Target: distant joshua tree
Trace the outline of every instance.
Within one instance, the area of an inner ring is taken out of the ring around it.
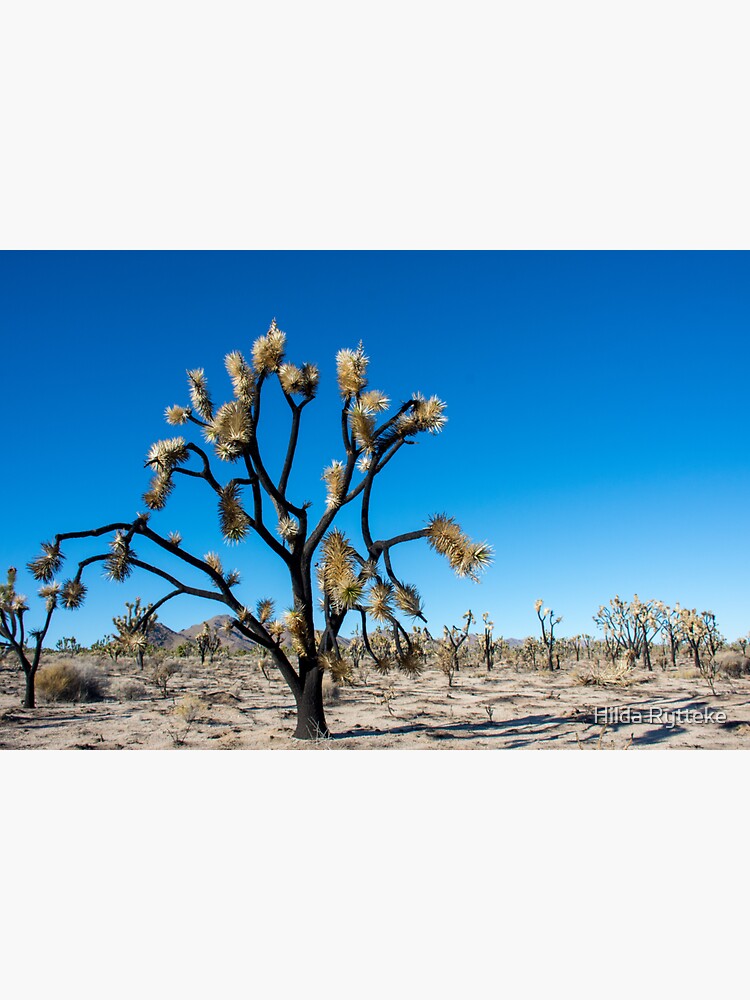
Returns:
[[[482,616],[483,624],[483,632],[481,636],[483,658],[488,672],[491,672],[494,665],[496,653],[501,653],[505,646],[504,640],[502,636],[495,638],[493,636],[494,622],[489,619],[489,613],[485,612]]]
[[[655,601],[642,602],[636,593],[631,602],[624,601],[617,594],[609,603],[609,607],[602,605],[594,617],[595,623],[603,630],[605,646],[614,664],[619,653],[627,655],[628,659],[633,662],[642,656],[647,669],[652,670],[651,649],[654,640],[664,626],[665,607],[661,602]]]
[[[17,593],[15,586],[17,571],[15,567],[11,567],[8,571],[6,583],[0,586],[0,648],[14,653],[25,676],[25,687],[24,708],[35,708],[35,680],[41,657],[44,641],[50,626],[54,612],[58,605],[58,597],[66,591],[55,583],[45,582],[39,591],[39,596],[45,601],[45,618],[41,628],[26,631],[25,617],[29,609],[25,595]],[[33,640],[33,646],[29,645],[29,640]]]
[[[437,654],[438,666],[447,677],[449,686],[452,686],[455,673],[460,670],[460,659],[461,647],[468,638],[470,625],[476,621],[470,609],[463,616],[464,623],[463,627],[453,626],[449,629],[446,625],[443,629],[443,638],[438,645]]]
[[[215,655],[223,643],[218,631],[215,627],[211,627],[208,622],[204,622],[202,629],[195,638],[195,641],[202,664],[204,664],[207,655],[211,664]]]
[[[190,406],[170,406],[165,413],[168,424],[191,427],[205,439],[203,445],[179,436],[155,442],[147,457],[154,478],[143,499],[151,511],[162,511],[180,476],[202,482],[217,505],[219,523],[224,540],[239,543],[253,532],[287,569],[292,606],[279,617],[268,597],[253,603],[238,596],[239,573],[225,571],[216,552],[199,556],[184,549],[179,533],[165,534],[151,527],[148,514],[87,530],[57,535],[34,565],[36,578],[49,582],[62,562],[61,544],[74,539],[110,536],[109,551],[82,561],[65,587],[65,606],[78,607],[86,596],[82,570],[93,562],[103,561],[109,578],[123,582],[137,567],[166,582],[170,589],[141,619],[147,620],[170,599],[187,594],[224,605],[232,612],[231,627],[267,651],[293,695],[297,710],[296,737],[312,740],[328,733],[322,698],[322,677],[327,669],[336,678],[344,661],[337,637],[349,613],[359,617],[365,649],[377,660],[369,642],[368,619],[390,631],[397,665],[409,672],[422,662],[398,615],[424,620],[421,599],[416,587],[399,578],[392,562],[395,548],[421,538],[447,559],[457,575],[475,579],[492,558],[489,545],[470,541],[453,518],[442,513],[430,517],[425,526],[386,539],[375,536],[371,522],[374,482],[402,449],[422,433],[438,433],[445,423],[444,402],[416,394],[399,405],[390,417],[383,416],[390,402],[381,391],[367,388],[368,360],[362,347],[338,351],[336,362],[341,405],[340,430],[343,454],[322,471],[328,493],[325,508],[316,521],[311,519],[311,500],[292,500],[289,487],[304,410],[316,396],[320,376],[316,364],[296,365],[285,359],[286,336],[273,321],[268,333],[254,341],[251,364],[237,351],[224,359],[233,387],[233,398],[215,409],[203,369],[188,371]],[[291,414],[289,440],[276,478],[262,454],[259,433],[263,389],[275,380]],[[356,543],[334,524],[339,512],[360,500],[360,543]],[[138,557],[133,545],[148,542],[170,560],[164,565]],[[314,567],[320,596],[323,628],[316,637]],[[209,448],[219,462],[240,470],[227,480],[216,469]],[[201,575],[203,587],[184,578],[181,571]],[[282,646],[290,636],[293,657]]]
[[[554,634],[554,630],[557,624],[562,623],[562,616],[555,617],[554,612],[549,608],[543,608],[543,600],[540,599],[535,602],[535,609],[541,625],[541,631],[542,643],[546,651],[549,671],[554,670],[554,657],[556,641]]]
[[[123,652],[131,653],[136,660],[139,670],[143,668],[144,658],[148,645],[148,637],[152,633],[158,618],[154,604],[141,605],[141,598],[137,596],[134,602],[126,602],[126,614],[112,618],[118,634],[116,642]]]
[[[726,643],[718,628],[715,614],[709,610],[698,613],[695,609],[680,608],[680,633],[693,654],[695,668],[706,681],[712,693],[716,695],[715,682],[717,671],[716,654]]]

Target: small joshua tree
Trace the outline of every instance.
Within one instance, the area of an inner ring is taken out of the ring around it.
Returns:
[[[39,589],[39,596],[45,601],[45,618],[41,628],[26,631],[25,617],[29,609],[25,595],[17,593],[15,587],[17,572],[15,566],[8,569],[6,584],[0,586],[0,647],[14,653],[25,676],[25,695],[23,704],[25,708],[35,708],[35,680],[41,657],[44,642],[60,597],[65,601],[68,592],[50,579]],[[28,640],[33,640],[33,646],[29,647]]]
[[[652,670],[651,649],[654,640],[664,626],[665,607],[661,602],[655,601],[642,602],[636,593],[631,602],[624,601],[617,594],[610,602],[609,607],[601,606],[594,618],[595,623],[604,631],[606,649],[614,664],[620,653],[627,653],[632,661],[642,656],[647,670]]]
[[[217,629],[210,626],[208,622],[205,622],[202,629],[198,634],[195,639],[202,665],[204,663],[207,655],[211,664],[215,655],[223,643]]]
[[[694,609],[690,610],[683,608],[680,611],[680,623],[681,635],[693,654],[695,668],[706,681],[712,693],[716,695],[715,682],[717,672],[716,653],[726,643],[718,628],[715,615],[709,611],[698,612]]]
[[[524,640],[519,650],[519,655],[523,663],[531,663],[536,670],[537,664],[537,658],[545,648],[541,642],[532,636],[528,636]]]
[[[60,652],[72,655],[75,655],[82,651],[83,647],[80,645],[75,637],[63,637],[56,642],[56,649]]]
[[[95,641],[91,646],[91,651],[100,654],[105,654],[116,663],[123,650],[119,641],[113,634],[107,634],[101,639]]]
[[[554,656],[556,641],[554,634],[554,629],[562,620],[561,616],[555,617],[553,611],[549,608],[543,608],[543,600],[540,599],[535,602],[535,609],[541,625],[541,631],[542,643],[546,651],[549,671],[554,670]]]
[[[341,405],[339,429],[343,453],[322,471],[327,493],[324,511],[313,518],[311,499],[293,498],[290,487],[304,411],[316,397],[320,374],[315,364],[296,365],[286,359],[286,336],[273,321],[267,333],[254,341],[251,363],[237,350],[224,359],[234,393],[227,403],[215,408],[203,369],[188,371],[190,406],[172,405],[165,411],[168,424],[197,432],[203,443],[180,436],[155,442],[146,459],[154,477],[143,498],[150,511],[162,511],[180,478],[205,487],[217,507],[220,530],[225,541],[239,543],[254,534],[287,570],[291,601],[286,611],[276,617],[272,600],[261,596],[256,602],[239,596],[239,573],[225,570],[215,551],[201,556],[183,547],[180,533],[155,530],[146,514],[91,529],[57,535],[38,577],[45,580],[62,558],[61,545],[75,539],[109,536],[109,550],[83,560],[67,585],[75,591],[77,604],[84,599],[83,570],[94,562],[103,561],[108,577],[123,582],[137,567],[167,583],[169,591],[142,616],[143,622],[174,597],[190,594],[229,608],[231,628],[266,650],[291,691],[297,709],[296,737],[313,740],[328,733],[322,698],[322,677],[327,669],[335,678],[344,663],[338,637],[348,615],[358,618],[366,651],[377,661],[369,639],[368,620],[390,631],[396,665],[408,673],[421,668],[421,660],[399,615],[424,620],[418,589],[397,575],[393,554],[400,545],[421,539],[446,558],[458,576],[475,579],[491,558],[490,546],[470,540],[451,516],[436,513],[425,525],[392,537],[378,538],[372,523],[374,484],[400,451],[423,434],[437,434],[445,424],[444,402],[415,393],[386,415],[390,402],[383,392],[367,387],[368,360],[362,347],[338,351],[336,365]],[[275,382],[290,412],[289,436],[278,474],[273,474],[260,443],[261,405],[266,388]],[[360,539],[352,539],[334,524],[339,513],[358,501]],[[161,554],[159,561],[147,561],[136,553],[135,544],[146,543]],[[316,634],[316,582],[322,628]],[[205,585],[188,582],[183,573],[199,574]],[[293,654],[285,652],[284,637],[290,638]],[[216,463],[231,472],[223,476]]]
[[[126,614],[112,618],[118,634],[117,642],[122,650],[133,655],[138,665],[139,669],[143,669],[144,657],[148,647],[148,637],[152,632],[158,617],[152,604],[148,604],[142,607],[140,597],[136,597],[135,602],[126,602]]]
[[[673,608],[665,604],[661,604],[662,634],[668,648],[672,666],[675,670],[677,666],[677,656],[683,641],[681,622],[681,614],[682,610],[678,602]]]
[[[482,616],[483,624],[483,632],[481,636],[482,646],[482,655],[488,672],[491,672],[494,665],[496,654],[504,649],[504,640],[502,636],[495,638],[493,636],[494,623],[489,619],[489,615],[486,611]]]
[[[656,601],[642,602],[636,593],[630,605],[630,613],[633,619],[636,629],[640,629],[641,643],[641,649],[645,665],[649,671],[653,670],[651,658],[651,648],[654,641],[663,628],[665,608],[662,602]]]
[[[438,665],[447,678],[449,687],[453,685],[454,674],[460,670],[460,658],[461,648],[468,638],[470,625],[476,620],[469,609],[463,616],[464,624],[462,628],[456,626],[448,627],[444,625],[443,634],[443,639],[439,645],[437,653]]]

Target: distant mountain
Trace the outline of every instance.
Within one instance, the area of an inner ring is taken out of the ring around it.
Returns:
[[[203,628],[205,621],[201,621],[177,632],[160,623],[155,624],[154,630],[149,639],[155,646],[169,650],[173,650],[187,641],[194,642],[197,635]],[[218,628],[221,634],[222,646],[230,650],[254,651],[258,649],[257,645],[234,630],[228,634],[223,627],[231,617],[227,615],[217,615],[207,620],[209,627]],[[507,637],[505,641],[510,648],[522,645],[523,640]],[[481,635],[476,633],[470,633],[470,644],[480,643]],[[344,649],[351,640],[344,637],[339,637],[339,645]],[[282,645],[291,645],[290,635],[286,632],[282,640]],[[439,632],[434,638],[440,638]]]
[[[226,632],[223,627],[232,617],[228,615],[217,615],[207,620],[209,627],[218,629],[220,633],[223,647],[233,650],[257,650],[257,645],[246,638],[236,631]],[[196,636],[202,631],[205,622],[202,621],[182,630],[179,634],[182,642],[187,641],[194,641]]]
[[[158,622],[149,638],[155,646],[169,650],[173,650],[185,642],[194,642],[196,637],[202,630],[206,621],[210,628],[214,628],[219,630],[223,648],[234,651],[258,651],[258,646],[235,630],[228,632],[223,627],[232,617],[228,615],[218,615],[194,624],[180,631],[176,632]],[[290,636],[286,632],[281,644],[291,644]]]
[[[154,625],[153,630],[149,636],[149,642],[158,647],[170,650],[174,649],[185,641],[182,633],[176,632],[159,622]]]

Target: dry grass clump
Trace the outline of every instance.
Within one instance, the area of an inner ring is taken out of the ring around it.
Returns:
[[[116,695],[119,700],[127,702],[142,700],[148,697],[148,693],[146,688],[140,681],[133,679],[124,679],[118,686],[116,690]]]
[[[581,661],[572,675],[573,682],[578,685],[613,686],[625,687],[635,683],[631,667],[626,664],[619,663],[615,664],[609,663],[602,664],[598,661]]]
[[[48,702],[87,702],[103,700],[105,690],[105,679],[89,666],[63,660],[48,665],[41,669],[36,676],[36,692]]]
[[[180,730],[168,729],[175,746],[180,746],[184,744],[193,725],[207,714],[207,704],[194,694],[185,694],[176,704],[172,710],[172,714],[178,722],[182,723],[184,728]]]
[[[187,724],[191,724],[198,720],[206,713],[207,707],[204,701],[197,696],[192,694],[186,694],[176,704],[173,710],[174,715]]]

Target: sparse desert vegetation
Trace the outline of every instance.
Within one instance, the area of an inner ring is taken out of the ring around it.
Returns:
[[[613,659],[604,640],[557,637],[553,670],[541,643],[536,663],[528,655],[529,640],[504,640],[489,669],[486,658],[487,618],[479,631],[467,631],[468,612],[456,646],[445,635],[437,640],[420,633],[420,665],[410,672],[397,669],[386,633],[373,631],[376,659],[362,653],[362,637],[341,641],[342,664],[339,680],[326,670],[321,691],[333,732],[309,741],[294,740],[295,704],[282,677],[255,651],[223,643],[211,662],[196,649],[148,647],[142,668],[135,657],[113,658],[99,651],[82,650],[74,657],[48,649],[37,677],[37,708],[22,708],[23,675],[6,655],[0,667],[0,748],[135,749],[286,749],[304,747],[320,749],[516,749],[750,748],[750,662],[740,642],[722,644],[706,669],[697,669],[692,647],[678,635],[674,664],[668,637],[651,635],[651,669],[642,650],[638,659],[627,648]],[[611,715],[626,710],[646,716],[643,721],[618,720]]]

